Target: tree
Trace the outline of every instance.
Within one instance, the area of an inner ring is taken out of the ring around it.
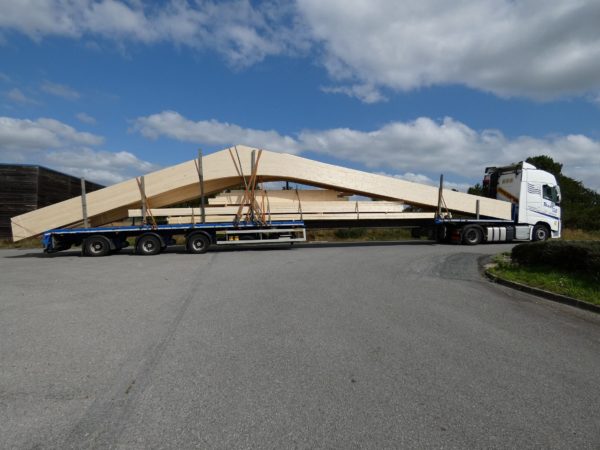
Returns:
[[[480,196],[484,196],[483,187],[480,183],[477,183],[477,184],[471,187],[469,187],[467,193],[470,194]]]
[[[562,170],[563,164],[556,162],[550,157],[545,155],[540,156],[530,157],[525,161],[533,165],[537,168],[548,172],[553,174],[558,179],[562,174]]]

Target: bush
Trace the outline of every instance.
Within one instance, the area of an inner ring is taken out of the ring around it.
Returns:
[[[515,246],[512,251],[512,259],[520,264],[530,266],[549,266],[566,272],[587,274],[596,280],[600,281],[600,242],[574,241],[548,241],[544,242],[526,243]]]

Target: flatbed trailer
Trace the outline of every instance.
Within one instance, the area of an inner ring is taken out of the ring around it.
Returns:
[[[86,256],[105,256],[119,251],[129,245],[128,238],[135,238],[134,248],[136,253],[142,255],[154,255],[175,244],[175,236],[184,236],[187,251],[191,253],[204,253],[213,245],[264,244],[306,242],[306,230],[303,221],[275,221],[266,225],[242,222],[172,224],[168,225],[143,225],[84,228],[68,228],[49,230],[43,234],[42,241],[45,253],[53,253],[81,245],[82,254]]]

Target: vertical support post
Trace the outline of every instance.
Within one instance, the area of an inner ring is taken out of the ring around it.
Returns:
[[[443,183],[444,181],[443,174],[441,174],[440,177],[439,189],[438,194],[437,217],[441,219],[442,206],[443,190]]]
[[[89,221],[87,211],[86,185],[85,178],[81,178],[81,197],[82,209],[83,223],[85,228],[89,228]]]
[[[200,216],[201,223],[205,223],[206,219],[205,212],[205,192],[204,188],[203,165],[203,157],[202,150],[198,148],[198,170],[200,189],[200,212],[201,212]]]
[[[252,150],[251,155],[251,178],[252,180],[252,176],[255,174],[256,158],[256,150]],[[254,201],[254,197],[252,194],[252,198],[250,200],[250,209],[251,221],[254,222],[255,220]],[[256,183],[256,179],[255,176],[253,180],[253,185],[248,187],[250,191],[253,194]]]
[[[140,178],[140,185],[139,183],[141,197],[142,209],[142,225],[146,225],[147,221],[146,222],[147,216],[147,207],[145,189],[145,177],[142,175]]]
[[[476,201],[476,219],[479,220],[480,218],[480,201],[478,198]]]

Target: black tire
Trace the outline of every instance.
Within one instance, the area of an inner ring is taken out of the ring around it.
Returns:
[[[196,233],[189,236],[186,241],[186,247],[188,252],[194,254],[202,254],[207,252],[210,245],[210,240],[208,236],[202,233]]]
[[[476,245],[480,244],[483,240],[483,232],[481,228],[477,226],[468,226],[463,229],[462,236],[462,240],[463,244],[468,245]]]
[[[104,236],[99,235],[97,236],[93,236],[86,238],[83,244],[83,254],[86,256],[99,257],[108,255],[111,251],[109,239]]]
[[[147,234],[149,235],[144,235],[139,238],[136,249],[138,254],[146,256],[153,255],[160,253],[162,244],[159,238],[155,235]]]
[[[538,224],[534,226],[532,236],[532,240],[535,241],[546,241],[550,236],[550,231],[548,227],[546,225],[542,224]]]

